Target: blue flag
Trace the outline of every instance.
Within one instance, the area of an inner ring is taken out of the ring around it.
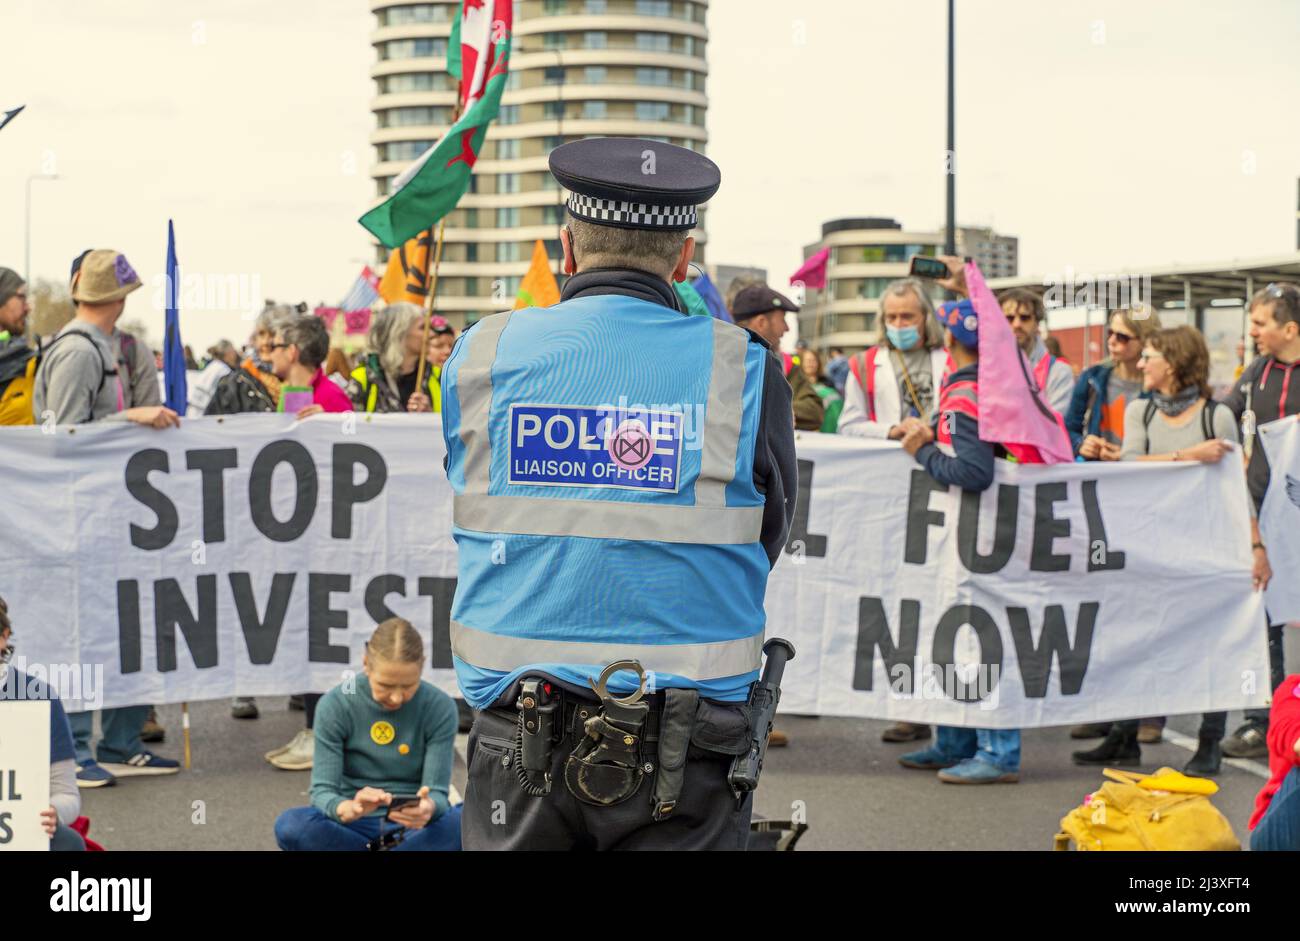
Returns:
[[[715,318],[729,323],[734,321],[726,308],[722,298],[705,272],[701,271],[700,276],[693,282],[693,286],[708,308],[711,315]]]
[[[165,397],[165,405],[183,417],[186,413],[188,396],[186,363],[183,344],[180,333],[178,304],[179,290],[179,272],[176,254],[173,223],[169,219],[166,270],[166,314],[163,358]]]

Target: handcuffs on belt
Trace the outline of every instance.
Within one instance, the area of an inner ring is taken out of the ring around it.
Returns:
[[[795,655],[793,646],[781,638],[772,638],[763,647],[767,663],[741,714],[723,712],[731,720],[718,720],[718,705],[700,701],[698,690],[671,688],[663,690],[663,704],[657,723],[658,766],[652,796],[652,816],[656,821],[669,818],[682,791],[688,751],[693,742],[705,751],[732,758],[727,778],[739,806],[757,786],[766,754],[767,742],[780,698],[780,687],[785,663]],[[584,735],[566,759],[563,772],[566,787],[579,801],[596,806],[614,806],[636,795],[645,776],[656,772],[656,766],[642,753],[651,704],[645,700],[647,673],[637,660],[619,660],[608,665],[590,686],[601,703],[598,711],[583,722]],[[520,717],[513,762],[523,791],[539,797],[550,792],[553,745],[565,736],[563,693],[542,677],[526,677],[515,705]],[[620,700],[608,692],[608,681],[623,669],[637,673],[639,687],[629,696]]]
[[[639,789],[649,763],[643,762],[640,753],[650,703],[643,701],[647,683],[646,671],[636,660],[622,660],[609,664],[594,682],[588,680],[600,703],[598,711],[583,723],[585,733],[566,760],[563,773],[566,786],[578,800],[598,806],[610,806],[631,798]],[[522,789],[534,797],[551,792],[551,757],[554,743],[563,737],[563,693],[542,677],[524,678],[516,704],[519,720],[513,764]],[[638,689],[624,700],[614,697],[606,688],[611,676],[625,669],[638,674]]]

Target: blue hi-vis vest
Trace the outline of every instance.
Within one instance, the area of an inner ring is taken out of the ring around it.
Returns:
[[[753,483],[753,462],[768,351],[741,329],[711,318],[689,317],[655,303],[623,296],[593,296],[485,317],[459,338],[443,371],[443,425],[454,504],[453,534],[459,546],[459,574],[449,629],[460,689],[474,708],[486,708],[520,676],[539,672],[584,688],[613,660],[638,659],[657,688],[697,688],[705,698],[742,701],[758,675],[765,622],[763,603],[770,563],[759,539],[764,499]],[[622,696],[636,689],[633,674],[622,671],[607,686]]]

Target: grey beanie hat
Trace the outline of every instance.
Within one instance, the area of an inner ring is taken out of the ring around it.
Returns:
[[[7,303],[26,283],[20,275],[8,268],[0,267],[0,305]]]

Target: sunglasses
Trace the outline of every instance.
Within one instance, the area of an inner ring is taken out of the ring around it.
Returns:
[[[1279,299],[1289,294],[1293,296],[1300,296],[1300,290],[1293,285],[1287,284],[1279,284],[1274,282],[1267,285],[1264,290],[1265,296]]]
[[[1108,339],[1114,339],[1126,344],[1137,339],[1136,336],[1131,335],[1115,330],[1108,330],[1107,335]]]

